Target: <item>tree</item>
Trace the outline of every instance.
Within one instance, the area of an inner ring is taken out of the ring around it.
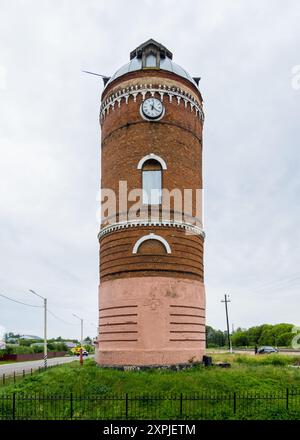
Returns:
[[[234,346],[248,346],[249,344],[249,339],[247,335],[247,331],[236,331],[232,336],[231,338],[233,347]]]
[[[221,347],[225,346],[226,340],[226,336],[224,332],[220,330],[215,329],[210,326],[206,326],[206,341],[207,347]]]

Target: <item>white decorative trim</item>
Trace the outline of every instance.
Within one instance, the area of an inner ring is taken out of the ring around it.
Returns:
[[[109,113],[110,107],[114,112],[116,102],[119,108],[123,100],[125,104],[128,104],[129,97],[133,97],[135,102],[137,97],[140,93],[143,101],[147,99],[145,95],[150,94],[153,98],[156,93],[162,102],[165,94],[169,98],[168,101],[174,105],[179,105],[182,98],[186,109],[189,104],[191,112],[195,112],[195,115],[199,117],[201,121],[204,121],[204,113],[201,104],[195,99],[193,95],[177,87],[172,87],[159,84],[158,87],[153,87],[152,84],[141,84],[121,89],[110,95],[102,102],[100,109],[100,121],[102,122]],[[176,99],[172,99],[174,96]]]
[[[148,234],[138,239],[135,244],[133,248],[132,253],[135,254],[137,253],[140,246],[143,242],[150,240],[156,240],[162,243],[164,246],[168,254],[171,254],[171,249],[168,242],[162,237],[153,233]]]
[[[186,230],[187,231],[192,234],[199,235],[205,238],[205,234],[202,228],[189,223],[172,220],[167,221],[153,220],[130,220],[132,221],[127,221],[110,224],[101,229],[98,235],[99,240],[104,236],[117,230],[126,229],[134,227],[172,227]]]
[[[142,158],[139,162],[137,166],[137,169],[142,169],[144,163],[148,160],[155,160],[159,162],[163,170],[166,170],[167,168],[166,162],[159,156],[153,153],[150,153]]]

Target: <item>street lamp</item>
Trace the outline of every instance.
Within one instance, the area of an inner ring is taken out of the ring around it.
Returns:
[[[44,297],[38,294],[34,291],[30,289],[29,290],[30,292],[42,299],[43,299],[44,305],[44,367],[47,368],[47,298]]]
[[[81,321],[81,338],[80,345],[81,343],[80,354],[80,363],[83,364],[83,357],[82,353],[83,347],[83,318],[81,318],[75,314],[71,314],[75,317]]]

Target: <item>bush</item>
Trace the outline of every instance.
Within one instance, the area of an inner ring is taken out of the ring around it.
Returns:
[[[257,345],[264,346],[262,345],[281,346],[290,346],[292,339],[294,335],[292,332],[293,328],[293,324],[282,323],[274,325],[265,324],[247,329],[238,328],[236,332],[233,333],[232,338],[232,342],[234,346],[252,346]]]
[[[232,336],[232,344],[235,346],[248,346],[249,344],[249,339],[246,333],[247,332],[237,331]]]
[[[32,347],[22,346],[11,345],[7,345],[6,349],[2,350],[1,351],[1,355],[10,354],[23,354],[34,353],[34,351]]]
[[[52,341],[47,344],[48,351],[68,351],[68,349],[66,345],[64,344],[65,343]]]
[[[234,356],[234,361],[238,363],[238,364],[253,365],[259,366],[260,365],[287,366],[285,365],[293,364],[295,360],[296,359],[292,356],[283,355],[277,354],[270,354],[266,355],[255,355],[257,356],[249,355],[240,355]]]
[[[35,345],[31,348],[33,348],[33,352],[36,353],[41,353],[45,350],[44,349],[43,345]]]

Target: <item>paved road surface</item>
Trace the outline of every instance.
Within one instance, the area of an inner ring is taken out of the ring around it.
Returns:
[[[14,370],[17,374],[21,374],[25,369],[25,372],[30,371],[31,369],[35,370],[39,368],[44,366],[43,359],[41,360],[30,361],[22,362],[18,362],[0,365],[0,377],[2,374],[9,375],[13,374]],[[48,365],[54,365],[67,363],[75,360],[79,360],[79,357],[75,356],[71,356],[69,357],[62,357],[52,358],[48,359]]]

